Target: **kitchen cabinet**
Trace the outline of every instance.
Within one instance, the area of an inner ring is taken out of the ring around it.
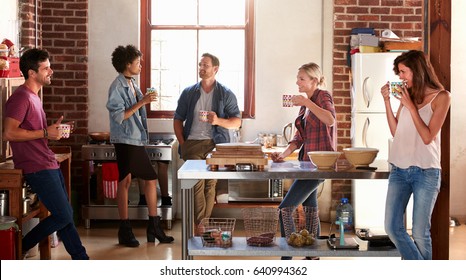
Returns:
[[[33,209],[23,216],[22,187],[24,182],[22,171],[21,169],[15,169],[12,160],[7,160],[6,162],[0,163],[0,190],[6,190],[9,194],[9,216],[16,217],[19,228],[16,240],[16,254],[18,259],[20,259],[22,254],[22,244],[21,240],[22,234],[22,224],[33,218],[38,218],[41,220],[47,217],[49,213],[45,206],[41,203],[39,203],[39,207]],[[56,158],[60,165],[60,168],[63,174],[68,195],[68,199],[70,200],[71,186],[70,176],[71,160],[71,148],[67,146],[50,147],[56,154]],[[50,238],[46,238],[39,243],[40,257],[42,259],[51,260],[51,255]]]
[[[297,248],[289,247],[283,238],[277,238],[278,247],[256,247],[246,246],[244,238],[233,237],[233,247],[229,248],[225,250],[220,248],[213,247],[200,247],[202,243],[199,237],[193,237],[193,219],[192,215],[193,211],[193,192],[192,188],[199,179],[226,179],[247,180],[272,179],[387,179],[389,174],[388,170],[379,169],[378,171],[361,170],[352,168],[345,159],[337,161],[337,170],[318,170],[308,161],[287,161],[280,163],[274,163],[270,161],[263,171],[239,171],[233,172],[220,169],[217,171],[210,171],[207,167],[205,160],[187,160],[178,171],[178,179],[180,179],[181,185],[182,229],[182,259],[190,259],[195,255],[223,255],[227,254],[233,256],[268,256],[272,255],[281,256],[301,256],[305,255],[320,256],[398,256],[394,250],[354,250],[339,250],[335,252],[322,245],[320,241],[314,246],[307,248]]]

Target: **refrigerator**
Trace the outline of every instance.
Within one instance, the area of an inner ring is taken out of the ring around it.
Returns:
[[[396,52],[385,52],[383,53],[356,53],[351,56],[351,72],[352,76],[351,87],[351,100],[352,104],[351,117],[351,141],[353,147],[363,147],[378,148],[379,152],[372,166],[385,169],[388,167],[388,156],[389,146],[392,138],[387,121],[384,102],[379,89],[387,82],[400,82],[398,75],[394,75],[393,66],[394,59],[402,53]],[[352,203],[354,210],[354,223],[355,229],[364,228],[385,235],[384,226],[385,201],[388,185],[388,180],[352,180]],[[391,97],[392,110],[396,113],[399,106],[399,101]],[[412,227],[408,224],[408,228]]]

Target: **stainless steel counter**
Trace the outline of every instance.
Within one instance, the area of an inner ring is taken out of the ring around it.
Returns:
[[[258,257],[281,256],[308,256],[331,257],[391,257],[400,258],[400,254],[396,248],[376,248],[368,247],[368,242],[359,239],[355,240],[359,244],[359,249],[348,249],[344,250],[340,249],[334,250],[329,248],[326,240],[316,240],[316,243],[310,246],[300,247],[293,247],[287,244],[285,238],[277,237],[274,246],[259,247],[249,246],[245,237],[234,237],[232,246],[228,248],[208,247],[203,246],[201,237],[194,237],[189,239],[188,243],[190,256],[238,256],[249,257],[254,256]]]
[[[214,179],[303,179],[316,179],[320,178],[329,179],[387,179],[389,174],[388,170],[380,169],[376,171],[355,169],[345,161],[339,161],[336,169],[323,170],[317,169],[310,161],[287,161],[280,163],[274,163],[270,161],[263,171],[235,171],[224,168],[217,171],[210,171],[208,166],[204,160],[187,160],[178,171],[178,178],[182,180],[181,184],[182,189],[188,189],[193,187],[184,180]]]
[[[181,184],[181,201],[182,217],[183,221],[182,226],[182,259],[191,259],[191,254],[189,253],[188,242],[193,235],[193,193],[192,189],[195,183],[201,179],[237,179],[241,180],[264,179],[387,179],[389,175],[388,169],[380,168],[377,171],[356,169],[350,165],[346,160],[338,160],[336,169],[326,170],[318,170],[311,162],[287,161],[280,163],[274,163],[270,161],[263,171],[235,171],[225,168],[221,168],[217,171],[210,171],[208,166],[204,160],[187,160],[178,171],[178,178]]]

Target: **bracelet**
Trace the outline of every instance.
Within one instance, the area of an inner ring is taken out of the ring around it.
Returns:
[[[46,128],[43,129],[44,138],[48,138],[48,132]]]
[[[136,113],[134,109],[133,108],[132,106],[131,109],[131,110],[134,115]]]

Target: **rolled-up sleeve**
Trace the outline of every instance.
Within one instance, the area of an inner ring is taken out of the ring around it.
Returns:
[[[119,87],[110,87],[109,92],[109,97],[106,106],[109,112],[110,118],[114,120],[116,123],[121,124],[123,121],[126,108],[125,107],[125,102],[122,96],[124,89],[125,88]]]

